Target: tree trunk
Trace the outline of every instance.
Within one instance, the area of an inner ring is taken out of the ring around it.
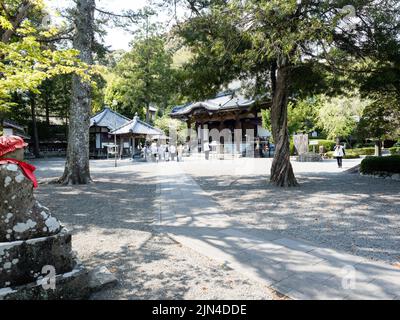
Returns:
[[[37,125],[36,112],[36,103],[34,95],[31,95],[31,100],[30,98],[31,106],[31,114],[32,122],[33,142],[33,152],[35,157],[38,158],[40,157],[40,153],[39,140]]]
[[[375,141],[375,156],[381,157],[382,155],[382,142],[379,138],[379,140]]]
[[[150,121],[150,104],[148,101],[146,104],[146,123],[149,123]]]
[[[64,174],[60,179],[60,183],[67,184],[86,184],[91,182],[89,163],[89,134],[90,118],[91,96],[91,84],[84,81],[75,74],[72,81],[72,95],[70,108],[67,156]],[[80,51],[80,60],[90,65],[94,62],[92,53],[94,36],[94,20],[95,0],[77,0],[77,10],[75,20],[75,25],[74,48]]]
[[[46,95],[45,99],[44,97],[45,110],[46,124],[49,129],[50,125],[50,99],[48,95]]]
[[[18,27],[20,27],[21,23],[25,20],[33,6],[33,2],[31,1],[23,1],[20,5],[15,16],[11,17],[10,21],[12,25],[12,29],[8,29],[1,32],[1,41],[5,43],[8,43]]]
[[[275,153],[271,170],[271,176],[270,180],[272,184],[281,187],[287,187],[298,186],[290,160],[290,141],[287,124],[287,120],[288,114],[287,110],[288,98],[288,90],[290,78],[290,67],[285,59],[280,59],[277,64],[271,68],[271,75],[273,98],[271,109],[271,122],[272,132],[275,143]]]

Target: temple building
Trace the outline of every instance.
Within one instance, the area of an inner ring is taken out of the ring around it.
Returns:
[[[109,133],[116,129],[129,122],[130,119],[122,115],[117,112],[112,110],[108,107],[105,107],[102,111],[93,116],[90,120],[90,153],[91,157],[99,158],[103,158],[107,157],[107,146],[114,143],[114,137]]]
[[[248,149],[259,150],[263,148],[263,144],[266,144],[271,134],[262,127],[262,120],[261,109],[265,109],[269,104],[261,100],[249,99],[232,91],[219,93],[215,98],[203,101],[197,102],[175,107],[170,114],[171,117],[186,122],[188,128],[196,130],[199,140],[198,149],[201,153],[204,143],[207,138],[212,145],[219,145],[220,152],[239,154],[243,156],[259,156],[262,152],[257,152],[250,155]],[[217,131],[220,132],[225,132],[217,141],[213,133]],[[240,135],[235,137],[235,129],[239,129]],[[226,132],[229,132],[232,136],[227,139]],[[248,132],[252,132],[249,136]]]
[[[112,136],[116,135],[117,144],[120,151],[120,156],[132,156],[140,152],[140,145],[143,146],[147,139],[156,139],[159,137],[164,136],[164,132],[139,119],[140,118],[136,115],[133,120],[130,121],[117,128],[111,132]]]
[[[9,136],[13,135],[18,136],[29,142],[31,138],[26,132],[27,132],[27,128],[21,125],[16,122],[9,119],[4,119],[1,124],[2,129],[4,137],[5,136]]]

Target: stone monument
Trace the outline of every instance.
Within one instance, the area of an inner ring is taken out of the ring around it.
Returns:
[[[88,272],[77,259],[72,251],[71,242],[71,235],[51,213],[48,209],[40,204],[34,197],[33,189],[38,186],[33,172],[35,168],[23,161],[24,148],[26,145],[21,137],[9,136],[0,138],[0,300],[23,299],[33,300],[42,299],[81,299],[89,296],[88,277]]]
[[[317,162],[322,161],[322,156],[314,152],[309,152],[309,139],[307,134],[297,134],[299,135],[294,135],[294,144],[298,154],[297,161],[302,162]]]
[[[298,135],[294,135],[293,139],[295,148],[296,148],[298,155],[300,155],[308,152],[308,144],[309,142],[308,135],[304,134],[296,134]]]

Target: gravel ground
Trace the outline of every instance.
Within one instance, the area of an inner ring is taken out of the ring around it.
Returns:
[[[382,260],[393,264],[400,262],[400,182],[361,176],[357,174],[349,174],[342,171],[358,164],[359,160],[345,160],[343,170],[338,169],[334,161],[326,161],[322,163],[292,163],[301,186],[285,190],[273,187],[267,183],[271,160],[267,159],[240,160],[226,160],[197,161],[189,160],[184,163],[184,168],[226,211],[236,222],[262,230],[276,231],[286,236],[302,239],[345,251],[375,260]]]
[[[164,234],[160,234],[155,231],[152,224],[157,218],[155,209],[156,189],[153,173],[155,164],[133,164],[129,161],[122,161],[118,168],[113,168],[113,161],[92,161],[91,168],[95,184],[73,187],[50,184],[41,184],[37,190],[37,198],[57,216],[73,234],[73,249],[77,252],[80,259],[90,268],[101,265],[107,266],[119,279],[119,283],[116,287],[94,294],[91,299],[258,299],[285,299],[278,294],[273,292],[268,288],[195,252],[177,243]],[[63,160],[42,161],[33,162],[38,167],[37,175],[42,182],[61,175],[63,168]]]

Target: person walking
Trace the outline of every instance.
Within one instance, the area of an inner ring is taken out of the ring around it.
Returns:
[[[334,156],[337,160],[338,167],[341,168],[342,168],[343,160],[344,155],[345,157],[345,150],[343,146],[338,142],[337,143],[334,149]]]
[[[173,144],[171,144],[169,149],[170,153],[171,161],[175,161],[176,154],[177,150],[175,145]]]
[[[152,152],[153,161],[158,162],[158,148],[156,143],[154,141],[151,146],[151,154]]]
[[[169,144],[166,144],[164,151],[164,160],[168,162],[169,162],[170,158],[170,148]]]
[[[165,158],[165,146],[163,144],[160,144],[159,148],[158,146],[158,157],[159,161],[163,161]]]
[[[184,148],[182,144],[179,144],[177,150],[177,159],[178,163],[179,161],[183,161],[183,152]]]

